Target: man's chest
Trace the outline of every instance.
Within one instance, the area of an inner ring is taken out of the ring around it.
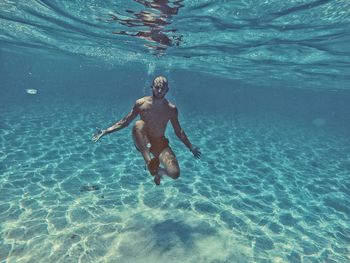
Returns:
[[[140,108],[140,114],[142,118],[148,121],[157,122],[167,122],[171,117],[171,113],[167,107],[157,107],[150,105],[145,105],[145,106]]]

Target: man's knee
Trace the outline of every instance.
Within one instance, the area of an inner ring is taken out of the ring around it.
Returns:
[[[133,139],[137,141],[140,139],[138,138],[144,137],[145,132],[144,131],[145,125],[144,121],[140,120],[138,120],[137,122],[136,120],[134,127],[133,125],[132,133]]]
[[[179,178],[180,174],[180,171],[177,169],[172,169],[167,171],[169,176],[173,179],[175,179]]]
[[[145,126],[145,122],[143,120],[139,120],[137,121],[136,121],[134,126],[133,127],[133,132],[140,131],[142,131],[143,130]]]

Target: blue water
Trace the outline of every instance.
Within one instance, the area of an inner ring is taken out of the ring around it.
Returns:
[[[0,7],[0,262],[272,262],[350,262],[350,47],[350,2],[346,0],[284,1],[181,1],[121,1],[18,1],[2,0]],[[153,78],[161,73],[168,78],[170,90],[166,97],[178,106],[180,122],[191,142],[202,150],[202,158],[197,161],[175,135],[170,124],[166,132],[180,165],[180,179],[163,178],[160,186],[156,186],[148,172],[144,170],[144,160],[133,145],[130,126],[93,143],[91,137],[96,127],[107,128],[127,114],[137,98],[151,94],[150,86]],[[37,89],[37,94],[28,94],[27,89]]]

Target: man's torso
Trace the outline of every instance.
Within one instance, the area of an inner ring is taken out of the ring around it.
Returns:
[[[156,138],[164,136],[165,131],[168,121],[174,116],[175,112],[175,106],[165,99],[162,103],[158,104],[153,102],[153,98],[151,96],[147,96],[140,99],[136,102],[139,104],[139,112],[141,119],[145,122],[147,133],[147,135]]]

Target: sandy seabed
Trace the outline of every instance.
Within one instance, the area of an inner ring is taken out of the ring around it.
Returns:
[[[159,187],[154,185],[152,178],[144,168],[143,160],[133,146],[130,127],[104,138],[95,144],[90,140],[95,125],[107,126],[122,117],[123,109],[114,109],[65,105],[40,108],[11,107],[3,111],[0,133],[1,150],[0,161],[0,262],[229,262],[350,262],[350,178],[350,141],[344,136],[327,130],[327,125],[321,126],[305,122],[298,123],[276,116],[261,118],[243,115],[225,116],[181,116],[181,123],[192,142],[201,148],[203,158],[199,161],[194,159],[189,151],[177,140],[169,126],[168,133],[170,144],[178,158],[181,169],[181,177],[176,181],[165,177]]]

